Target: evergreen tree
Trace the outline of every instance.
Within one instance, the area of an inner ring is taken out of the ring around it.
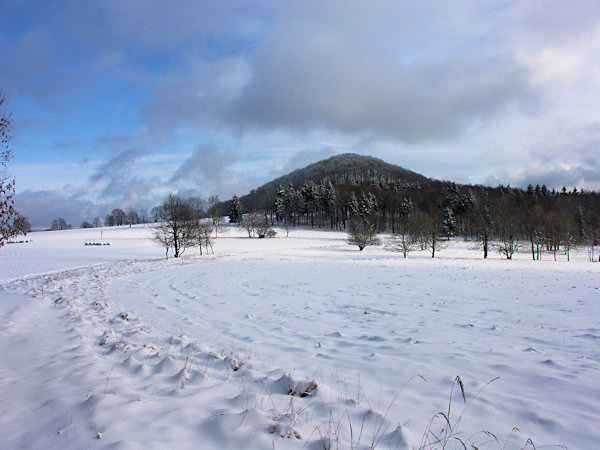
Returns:
[[[228,215],[231,223],[240,223],[243,215],[242,210],[242,206],[240,201],[236,194],[232,198],[231,204]]]
[[[280,185],[277,190],[275,202],[275,211],[277,218],[277,220],[282,221],[287,221],[286,198],[286,190]]]
[[[404,198],[402,202],[401,201],[399,209],[400,215],[402,217],[408,217],[412,211],[413,209],[413,204],[411,199]]]
[[[319,191],[318,187],[315,182],[309,181],[304,184],[301,191],[307,215],[310,214],[311,226],[314,226],[314,215],[317,211],[319,202]]]
[[[331,181],[329,180],[325,182],[322,182],[319,186],[319,206],[321,213],[323,217],[323,221],[322,226],[325,226],[325,219],[327,216],[330,220],[330,225],[332,229],[334,225],[335,206],[336,200],[336,194],[335,189]]]
[[[369,203],[369,207],[371,212],[371,214],[375,214],[378,210],[379,209],[379,205],[377,199],[377,198],[374,193],[370,192],[368,196]]]
[[[402,194],[409,189],[409,183],[404,179],[402,179],[397,181],[394,188],[396,193],[398,194]]]
[[[447,237],[451,237],[454,233],[456,228],[456,224],[454,216],[451,208],[447,207],[444,212],[443,227],[444,232]]]
[[[348,202],[348,212],[350,217],[354,217],[358,215],[359,215],[360,209],[359,203],[354,192],[352,192],[350,196],[350,198]]]
[[[290,213],[295,213],[297,220],[302,213],[306,210],[306,206],[304,200],[304,198],[300,190],[290,186],[289,190],[289,194],[288,196],[290,204]]]
[[[359,203],[359,214],[363,217],[368,217],[374,214],[377,208],[377,203],[375,198],[372,193],[366,194],[365,191],[361,191],[361,197]]]

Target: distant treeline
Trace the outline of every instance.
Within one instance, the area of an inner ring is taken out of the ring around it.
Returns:
[[[375,169],[360,171],[355,170],[324,177],[320,182],[309,180],[297,185],[291,184],[274,187],[272,183],[253,191],[248,195],[221,203],[216,195],[206,200],[192,198],[196,217],[213,217],[229,215],[231,223],[242,223],[243,214],[259,213],[273,225],[279,225],[289,229],[296,226],[341,230],[347,230],[351,222],[364,221],[377,231],[410,236],[414,241],[430,242],[454,236],[460,236],[480,242],[487,257],[488,243],[493,242],[508,258],[526,241],[533,259],[540,259],[544,252],[568,252],[576,245],[587,245],[591,250],[591,259],[594,254],[594,247],[600,244],[600,193],[563,187],[560,191],[537,185],[523,189],[507,186],[489,187],[478,185],[462,185],[430,179],[408,172],[408,177],[379,172]],[[161,221],[162,205],[151,209],[149,214],[145,211],[114,209],[104,220],[104,226],[127,225]],[[52,229],[71,227],[60,218],[54,221]],[[101,226],[100,219],[96,218],[93,222],[83,222],[82,227]]]
[[[600,238],[600,194],[576,189],[556,191],[539,185],[521,189],[503,186],[493,188],[477,185],[462,185],[434,180],[415,182],[372,174],[350,175],[333,180],[327,179],[320,182],[308,181],[299,186],[280,186],[268,193],[244,198],[250,205],[242,203],[243,212],[257,211],[267,214],[274,225],[301,226],[345,230],[351,220],[360,219],[375,225],[379,232],[422,234],[427,233],[442,237],[460,236],[480,240],[487,247],[488,240],[505,241],[510,249],[511,242],[524,241],[530,242],[532,259],[539,259],[543,250],[553,252],[569,249],[577,244],[598,245]]]

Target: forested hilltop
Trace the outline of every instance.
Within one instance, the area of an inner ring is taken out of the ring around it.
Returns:
[[[341,154],[297,170],[274,180],[238,199],[243,212],[260,212],[266,214],[271,223],[287,226],[306,226],[344,230],[351,219],[369,222],[379,231],[388,231],[398,234],[429,236],[433,239],[458,235],[480,240],[485,250],[489,240],[501,241],[509,257],[516,248],[517,241],[529,241],[533,259],[539,258],[542,250],[551,251],[567,250],[577,244],[598,245],[600,234],[600,193],[564,187],[559,191],[542,186],[529,186],[526,190],[507,186],[490,187],[479,185],[466,185],[430,179],[416,173],[372,157],[353,154]],[[230,211],[233,205],[231,201],[222,204],[222,210]]]

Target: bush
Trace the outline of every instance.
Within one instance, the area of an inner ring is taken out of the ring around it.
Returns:
[[[348,238],[347,243],[351,245],[355,245],[359,247],[359,251],[361,251],[367,246],[379,245],[380,241],[377,237],[377,233],[375,225],[365,218],[353,218],[350,222],[348,233]]]

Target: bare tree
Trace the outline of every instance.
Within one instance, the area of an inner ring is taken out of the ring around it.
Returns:
[[[266,221],[265,216],[262,214],[257,212],[253,212],[243,216],[243,217],[240,223],[241,228],[245,228],[248,234],[249,238],[253,237],[258,229],[263,226]]]
[[[196,244],[199,248],[200,255],[204,254],[203,253],[202,248],[204,247],[207,254],[209,247],[211,251],[214,255],[213,244],[213,239],[212,234],[213,230],[212,221],[208,220],[199,220],[196,224],[194,232],[194,237]]]
[[[377,230],[375,224],[370,222],[367,218],[362,218],[358,216],[350,220],[347,243],[351,245],[357,245],[360,252],[367,246],[379,245],[380,241],[377,237]]]
[[[562,237],[562,241],[565,251],[567,257],[567,261],[570,261],[570,255],[571,251],[576,249],[578,244],[577,236],[573,229],[569,230],[564,230]]]
[[[169,249],[173,248],[173,236],[170,229],[165,223],[157,222],[153,227],[153,240],[160,245],[165,248],[165,256],[168,260],[168,255]]]
[[[139,216],[135,209],[131,208],[129,208],[126,213],[126,222],[130,227],[134,224],[139,224],[140,220]]]
[[[213,228],[215,234],[215,238],[218,238],[218,234],[221,233],[226,232],[227,230],[226,222],[225,218],[221,216],[216,216],[218,217],[213,217],[211,218],[212,226],[212,230]]]
[[[427,212],[420,210],[416,210],[411,217],[411,228],[413,231],[414,238],[421,244],[422,249],[426,249],[430,251],[432,258],[435,258],[436,251],[437,251],[445,246],[443,239],[441,222],[439,212],[436,210],[432,212]]]
[[[11,152],[8,146],[10,137],[9,133],[10,117],[2,114],[0,116],[0,247],[2,247],[6,241],[13,236],[14,232],[12,221],[17,213],[14,207],[15,179],[6,174],[6,168],[11,156]],[[0,94],[0,108],[4,102],[4,98]]]
[[[208,202],[208,216],[212,218],[216,217],[221,216],[221,210],[220,205],[221,203],[217,194],[209,197]]]
[[[197,221],[197,215],[192,200],[176,195],[169,194],[160,206],[159,218],[160,222],[153,226],[153,239],[165,248],[166,252],[166,258],[170,249],[174,257],[176,258],[182,255],[187,248],[195,244],[194,238]]]
[[[17,212],[13,220],[12,229],[12,235],[14,236],[21,235],[25,236],[31,230],[31,226],[29,220],[26,216],[21,215]]]
[[[414,250],[417,246],[417,242],[415,238],[411,232],[405,227],[400,227],[397,231],[397,233],[393,235],[388,239],[387,239],[385,244],[385,248],[392,251],[402,253],[405,259],[407,258],[409,253]]]
[[[511,260],[514,254],[519,249],[518,234],[519,230],[514,213],[514,209],[512,203],[507,199],[502,199],[498,206],[498,209],[495,215],[498,233],[499,233],[497,247],[499,253],[505,256],[507,260]]]
[[[583,230],[583,235],[584,241],[588,249],[588,257],[589,261],[594,262],[595,260],[595,249],[598,245],[600,240],[599,238],[600,234],[596,228],[592,225],[584,225]]]
[[[54,230],[63,230],[70,229],[71,225],[67,223],[65,219],[61,217],[58,217],[52,221],[51,228],[49,229]]]
[[[288,219],[287,219],[283,222],[282,226],[286,233],[286,237],[289,237],[289,233],[295,226],[293,221]]]
[[[119,208],[116,208],[111,211],[110,217],[111,216],[113,220],[113,225],[118,226],[124,225],[125,224],[127,219],[127,215],[123,210]]]
[[[479,245],[482,248],[484,260],[488,257],[489,243],[491,238],[493,221],[489,209],[489,201],[486,195],[486,199],[485,203],[477,207],[474,213],[474,220],[477,233],[477,238]]]
[[[151,220],[155,223],[159,221],[160,220],[161,208],[160,206],[154,206],[151,210],[150,214],[151,216]]]
[[[148,214],[146,210],[145,209],[141,209],[139,215],[139,219],[141,223],[146,224],[148,219]]]
[[[265,216],[263,216],[261,221],[257,221],[255,229],[256,234],[258,238],[271,238],[275,237],[276,233],[272,228],[269,222]]]
[[[532,260],[541,260],[544,240],[546,222],[545,217],[546,214],[541,204],[535,204],[524,212],[522,220],[525,234],[530,244]]]
[[[252,237],[256,236],[260,238],[270,237],[269,238],[275,237],[276,233],[272,228],[267,218],[266,213],[253,212],[244,216],[240,224],[241,227],[245,228],[248,233],[248,237]]]
[[[564,252],[567,258],[567,261],[570,261],[570,252],[577,247],[578,241],[577,237],[578,233],[577,224],[573,217],[563,212],[556,217],[557,221],[555,225],[555,229],[553,234],[554,244],[552,247],[555,261],[557,252]]]
[[[105,226],[113,226],[115,225],[115,221],[114,217],[110,214],[109,214],[105,216],[104,223]]]
[[[518,250],[519,246],[516,234],[510,227],[500,227],[500,234],[498,243],[496,245],[498,252],[506,257],[506,259],[511,260],[514,254]]]

